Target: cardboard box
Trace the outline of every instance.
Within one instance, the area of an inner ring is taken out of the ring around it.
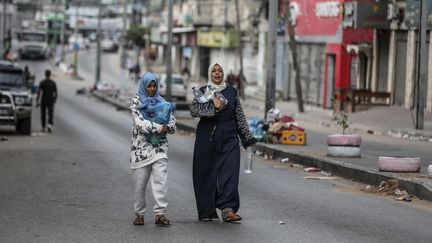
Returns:
[[[282,144],[293,145],[305,145],[306,143],[306,134],[304,131],[300,131],[286,130],[287,131],[282,131],[282,135],[280,139],[280,143]]]

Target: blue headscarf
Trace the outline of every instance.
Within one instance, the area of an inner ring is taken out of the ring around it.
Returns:
[[[154,105],[158,103],[165,102],[165,99],[158,94],[158,81],[157,76],[150,72],[146,72],[142,77],[140,80],[139,87],[137,94],[139,97],[141,104],[139,108],[140,110],[144,109],[149,105]],[[156,90],[154,96],[148,96],[146,91],[146,87],[153,81],[154,81],[156,85]]]

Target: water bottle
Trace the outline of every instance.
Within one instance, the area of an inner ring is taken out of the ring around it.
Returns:
[[[248,147],[246,150],[244,160],[244,173],[252,173],[253,161],[253,152],[252,147]]]
[[[202,90],[195,88],[197,87],[194,87],[192,88],[195,99],[199,102],[197,103],[206,103],[208,100],[201,91]]]
[[[224,102],[224,106],[226,106],[228,102],[228,101],[223,95],[220,91],[216,91],[214,94],[214,96]]]
[[[213,95],[215,97],[219,99],[224,102],[224,106],[226,106],[228,102],[228,101],[220,91],[219,91],[214,87],[210,85],[208,85],[208,88]]]

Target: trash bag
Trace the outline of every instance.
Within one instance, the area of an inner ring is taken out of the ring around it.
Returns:
[[[271,122],[275,122],[279,121],[280,115],[280,110],[276,108],[270,108],[272,109],[268,110],[266,117],[266,122],[270,123]]]
[[[284,116],[280,117],[280,121],[286,123],[290,123],[294,122],[294,121],[293,117],[286,115],[282,115]]]
[[[251,132],[254,138],[258,141],[263,141],[264,138],[266,133],[264,121],[260,119],[256,116],[254,116],[248,121],[248,125]]]
[[[145,107],[141,109],[142,115],[143,113],[144,118],[150,121],[155,122],[159,124],[166,124],[168,123],[170,119],[170,115],[172,111],[172,104],[169,102],[162,102],[154,105],[150,105]]]

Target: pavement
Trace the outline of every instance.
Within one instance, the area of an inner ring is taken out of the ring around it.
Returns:
[[[327,157],[325,137],[330,134],[340,133],[342,131],[332,119],[332,111],[323,109],[314,105],[305,105],[305,112],[301,113],[297,112],[297,101],[277,101],[276,106],[282,114],[292,116],[298,125],[305,128],[308,135],[307,142],[305,146],[259,143],[256,147],[265,157],[275,159],[288,158],[290,163],[300,164],[309,167],[317,167],[334,175],[354,180],[371,185],[377,185],[382,181],[392,179],[399,179],[400,186],[409,193],[421,199],[432,201],[432,175],[427,172],[428,165],[432,163],[432,155],[426,155],[422,157],[421,169],[419,173],[396,173],[379,171],[377,158],[379,153],[374,147],[374,143],[387,144],[390,151],[395,151],[396,156],[400,156],[412,146],[426,147],[432,145],[432,114],[425,114],[424,130],[417,130],[413,128],[413,113],[403,108],[394,106],[368,107],[363,107],[361,111],[349,114],[349,127],[346,133],[356,133],[362,136],[362,156],[358,158]],[[104,67],[113,70],[118,70],[118,76],[105,80],[99,85],[99,89],[94,91],[92,95],[110,103],[120,109],[129,109],[129,102],[137,89],[137,84],[131,80],[125,85],[125,78],[118,78],[126,72],[119,70],[119,55],[104,56]],[[247,97],[241,101],[247,118],[254,116],[264,117],[264,92],[257,87],[249,86],[245,91]],[[188,112],[179,110],[176,114],[178,129],[193,133],[199,120],[189,117]],[[165,68],[162,64],[155,62],[150,69],[159,74],[165,72]],[[95,74],[80,73],[84,80],[93,78]],[[71,78],[59,68],[56,72],[66,78]],[[193,97],[190,93],[183,107],[187,107],[187,103],[191,101]],[[189,82],[189,88],[205,83]],[[141,70],[146,70],[145,64]]]

